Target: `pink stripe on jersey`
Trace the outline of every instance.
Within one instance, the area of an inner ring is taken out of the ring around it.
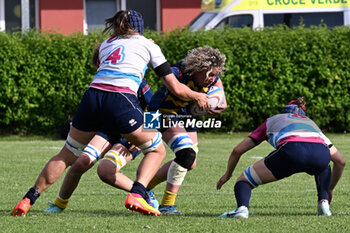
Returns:
[[[282,144],[286,142],[292,141],[297,142],[306,142],[317,143],[321,143],[326,144],[324,140],[320,137],[308,137],[294,136],[290,136],[282,139],[278,142],[277,147]]]
[[[267,121],[265,120],[261,125],[252,132],[249,136],[250,137],[255,139],[257,144],[259,144],[263,141],[268,139],[266,132],[267,131],[266,124]]]
[[[113,92],[119,92],[132,94],[137,95],[134,91],[131,90],[127,87],[120,87],[107,84],[101,83],[91,83],[90,86],[91,87],[102,90]]]

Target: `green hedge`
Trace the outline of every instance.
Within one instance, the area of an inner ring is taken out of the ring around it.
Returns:
[[[215,118],[223,121],[223,131],[250,131],[260,124],[266,117],[278,113],[285,103],[299,95],[304,95],[307,100],[307,112],[322,128],[337,132],[350,131],[350,27],[336,27],[331,30],[324,27],[306,29],[301,27],[293,29],[278,27],[253,32],[249,29],[226,29],[222,31],[200,31],[193,33],[186,30],[172,32],[166,35],[159,35],[155,32],[147,31],[145,35],[153,39],[162,49],[170,63],[174,63],[185,57],[188,50],[199,46],[208,45],[220,49],[227,57],[227,70],[222,76],[227,100],[229,105],[228,109]],[[60,128],[72,115],[84,91],[93,77],[95,70],[90,63],[94,42],[103,40],[102,36],[98,34],[63,36],[59,34],[49,34],[30,32],[25,35],[0,33],[0,131],[8,133],[48,133],[57,132]],[[154,91],[161,83],[152,71],[147,73],[146,78]]]
[[[92,78],[95,70],[90,64],[90,60],[93,42],[100,39],[93,36],[85,37],[81,35],[74,35],[67,37],[57,34],[39,34],[32,32],[25,35],[18,33],[11,36],[0,32],[0,72],[1,76],[0,85],[0,128],[2,132],[19,133],[44,133],[57,131],[71,115],[74,111],[79,101],[84,90],[88,85]]]

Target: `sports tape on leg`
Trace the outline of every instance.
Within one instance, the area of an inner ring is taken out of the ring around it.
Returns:
[[[189,135],[187,134],[181,133],[183,134],[178,134],[174,136],[174,137],[169,140],[168,145],[172,150],[175,153],[180,150],[186,148],[193,148],[193,143]]]
[[[162,136],[160,132],[157,132],[157,134],[154,138],[143,144],[139,146],[138,146],[142,151],[145,155],[146,154],[149,152],[156,150],[156,149],[162,142]]]
[[[77,157],[79,157],[86,146],[86,145],[80,143],[74,139],[69,135],[68,135],[65,144],[66,142],[66,145],[68,149],[69,150]]]
[[[167,180],[170,184],[177,185],[181,185],[186,175],[188,170],[185,168],[181,166],[174,161],[172,161],[169,167],[167,175]]]
[[[111,161],[117,167],[119,171],[124,165],[125,167],[126,162],[125,158],[116,151],[114,150],[109,150],[105,155],[103,159],[105,159]]]
[[[94,163],[100,158],[101,153],[97,148],[90,144],[89,144],[84,148],[83,153],[89,156],[90,160]]]
[[[256,187],[263,183],[262,182],[255,170],[252,164],[251,166],[246,169],[243,173],[245,177],[252,186],[255,187]]]

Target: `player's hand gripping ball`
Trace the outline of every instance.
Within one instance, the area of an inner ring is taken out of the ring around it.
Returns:
[[[190,113],[195,116],[204,115],[206,115],[208,111],[208,110],[213,109],[222,104],[224,99],[224,92],[221,88],[216,86],[211,86],[213,87],[210,87],[207,93],[208,97],[208,102],[210,106],[209,108],[201,110],[197,105],[196,103],[192,104],[192,105],[190,108]]]

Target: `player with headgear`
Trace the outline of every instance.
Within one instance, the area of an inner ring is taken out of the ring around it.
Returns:
[[[232,176],[232,174],[240,158],[244,153],[258,145],[263,141],[266,140],[276,149],[267,156],[247,168],[238,178],[234,187],[234,191],[237,204],[237,209],[224,213],[220,217],[248,218],[249,214],[249,207],[252,190],[260,185],[280,180],[300,172],[304,172],[315,177],[318,196],[318,215],[331,216],[329,205],[333,195],[333,190],[340,178],[346,162],[340,153],[326,136],[321,131],[314,121],[306,116],[305,102],[303,96],[297,99],[290,102],[282,109],[281,113],[273,116],[269,118],[263,123],[238,145],[234,148],[229,158],[226,171],[217,183],[217,189],[220,189]],[[334,164],[332,173],[329,163],[332,160]]]

